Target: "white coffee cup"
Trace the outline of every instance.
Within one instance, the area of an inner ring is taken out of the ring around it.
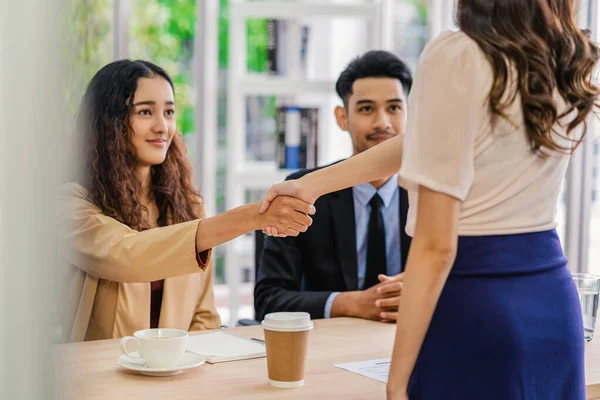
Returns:
[[[134,361],[144,364],[148,368],[173,368],[178,363],[185,351],[187,346],[188,332],[184,330],[160,328],[135,331],[134,336],[127,336],[122,338],[120,342],[120,346],[123,353]],[[126,350],[126,345],[131,339],[137,343],[137,351],[140,357],[136,357]]]

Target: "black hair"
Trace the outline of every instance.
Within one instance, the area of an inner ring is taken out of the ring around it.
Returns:
[[[365,53],[357,57],[351,61],[340,75],[336,83],[336,91],[338,95],[343,101],[345,106],[347,106],[347,101],[352,93],[352,87],[354,82],[359,79],[366,78],[394,78],[400,81],[406,94],[410,92],[413,81],[410,69],[407,65],[394,54],[387,51],[379,50],[373,50]]]

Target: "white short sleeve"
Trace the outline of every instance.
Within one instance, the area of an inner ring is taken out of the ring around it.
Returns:
[[[419,186],[424,186],[432,190],[443,193],[464,201],[468,193],[474,178],[474,151],[476,135],[487,113],[487,98],[491,83],[491,68],[484,55],[475,42],[462,32],[449,32],[443,34],[428,44],[419,60],[415,81],[409,101],[408,123],[399,178],[400,184],[408,190],[417,191]]]

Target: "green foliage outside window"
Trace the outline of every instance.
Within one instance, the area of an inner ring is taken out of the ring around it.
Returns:
[[[64,42],[67,47],[63,49],[66,72],[69,78],[66,82],[64,94],[66,103],[70,112],[74,115],[79,105],[88,82],[98,70],[112,60],[112,34],[113,0],[70,0],[68,4],[68,25],[66,26]]]
[[[402,0],[408,3],[413,5],[416,9],[419,16],[419,20],[422,25],[427,25],[428,9],[427,4],[427,0]]]
[[[193,55],[194,38],[196,26],[196,0],[133,0],[131,22],[131,53],[133,58],[145,58],[163,67],[170,73],[174,80],[178,107],[178,127],[184,134],[194,132],[194,122]],[[247,25],[248,41],[247,51],[248,59],[248,71],[253,72],[264,72],[266,68],[266,44],[267,40],[265,20],[250,20]],[[220,0],[219,29],[219,65],[222,70],[228,67],[228,0]],[[226,118],[219,118],[221,122]]]
[[[130,29],[130,47],[129,51],[131,59],[144,59],[152,62],[164,68],[171,76],[174,82],[177,108],[176,113],[178,128],[184,134],[194,132],[194,90],[192,85],[194,40],[196,25],[196,0],[132,0],[131,6]]]

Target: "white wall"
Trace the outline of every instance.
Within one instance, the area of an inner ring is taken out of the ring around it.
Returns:
[[[429,38],[434,38],[442,32],[446,30],[454,28],[454,6],[455,0],[429,0],[428,5],[429,9],[428,16]]]
[[[53,232],[50,224],[51,212],[50,201],[51,187],[55,183],[59,165],[57,161],[70,151],[64,147],[62,123],[71,117],[64,112],[63,92],[60,83],[60,58],[57,27],[66,26],[59,19],[62,1],[32,0],[13,1],[0,0],[0,158],[0,399],[53,399],[53,381],[50,347],[51,337],[50,318],[53,312],[51,290],[55,273]]]

